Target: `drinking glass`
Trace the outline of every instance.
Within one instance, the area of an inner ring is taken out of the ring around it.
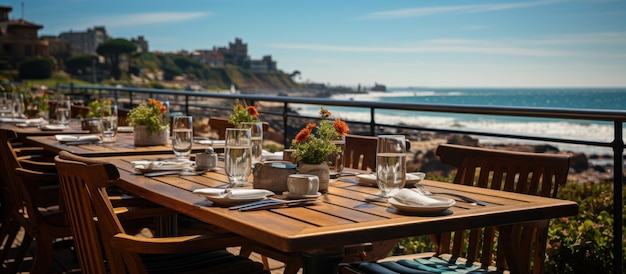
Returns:
[[[14,93],[13,96],[12,109],[13,117],[17,117],[19,118],[24,117],[24,98],[23,94],[19,93]]]
[[[3,92],[1,93],[0,94],[0,116],[9,116],[11,113],[10,105],[11,105],[9,98],[8,99],[9,93]]]
[[[376,196],[386,197],[393,194],[405,186],[406,174],[406,143],[405,136],[401,135],[379,135],[377,141],[376,169],[377,183],[380,191]]]
[[[191,152],[193,140],[193,121],[192,116],[174,116],[172,123],[172,147],[175,154],[177,158],[189,158]]]
[[[336,139],[331,142],[336,145],[340,150],[340,152],[329,155],[326,160],[329,162],[329,165],[331,176],[340,174],[343,170],[344,166],[344,153],[346,145],[345,136],[340,136]]]
[[[228,177],[231,186],[242,186],[248,183],[247,179],[251,172],[251,129],[231,128],[226,128],[225,147],[225,171]]]
[[[262,161],[262,157],[263,127],[262,122],[244,122],[240,124],[242,124],[242,128],[249,128],[251,131],[251,151],[252,165],[253,165]]]
[[[58,123],[59,124],[64,125],[68,125],[70,121],[71,102],[70,98],[65,96],[61,96],[57,102],[55,110],[56,119]]]
[[[116,103],[111,105],[106,105],[99,107],[100,119],[102,142],[108,143],[116,141],[117,134],[118,120],[118,112]]]

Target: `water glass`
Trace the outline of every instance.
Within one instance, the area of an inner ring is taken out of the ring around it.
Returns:
[[[379,135],[377,142],[376,168],[377,182],[380,192],[376,195],[383,197],[389,196],[403,188],[406,180],[406,143],[405,136],[401,135]]]
[[[334,153],[328,156],[326,160],[329,164],[330,171],[331,175],[334,174],[338,174],[342,172],[344,167],[344,153],[346,146],[345,136],[340,136],[336,139],[331,142],[336,145],[340,150],[338,153]]]
[[[231,128],[226,128],[225,147],[225,171],[228,177],[231,186],[242,186],[248,183],[247,179],[251,172],[251,163],[252,161],[251,156],[252,152],[251,146],[252,142],[251,137],[251,129]]]
[[[252,165],[253,165],[262,161],[262,152],[263,146],[262,148],[263,136],[263,127],[262,122],[241,122],[242,128],[249,128],[251,131],[251,149]]]
[[[68,125],[70,121],[70,119],[71,101],[69,97],[63,96],[61,97],[60,97],[56,104],[55,112],[57,123],[63,125]]]
[[[114,105],[106,105],[99,107],[98,111],[100,114],[100,125],[102,141],[106,143],[115,142],[117,137],[118,117],[118,112],[117,105],[113,104]]]
[[[192,116],[174,116],[172,122],[172,146],[174,154],[178,158],[189,158],[192,149],[193,137],[193,121]]]
[[[11,96],[13,96],[12,109],[13,117],[17,117],[20,118],[25,116],[24,113],[25,109],[24,102],[24,98],[23,94],[19,93],[15,93]]]

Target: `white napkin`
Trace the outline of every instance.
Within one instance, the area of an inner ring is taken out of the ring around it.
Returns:
[[[45,130],[54,131],[60,130],[69,129],[69,126],[65,125],[51,125],[47,124],[49,125],[44,125],[40,127],[41,130]]]
[[[54,136],[57,141],[62,142],[72,142],[79,141],[92,142],[96,142],[100,141],[100,137],[96,135],[68,135],[58,134]]]
[[[35,118],[33,119],[27,119],[22,123],[15,124],[17,125],[15,126],[22,127],[34,127],[42,125],[47,124],[47,122],[45,119],[41,118]]]
[[[395,200],[404,204],[412,206],[445,206],[450,204],[447,202],[437,200],[424,195],[419,194],[409,189],[402,189],[390,196],[395,199]]]
[[[27,120],[23,118],[11,117],[0,117],[0,122],[7,123],[23,123]]]
[[[202,140],[198,141],[199,144],[212,145],[219,144],[223,145],[225,144],[225,140],[214,140],[208,139],[210,140]]]
[[[137,161],[132,161],[131,163],[134,167],[134,168],[142,171],[155,170],[181,170],[189,168],[193,165],[193,162],[189,160],[165,160],[161,161],[157,160],[156,161],[146,160],[139,160]]]
[[[201,194],[210,197],[227,197],[235,199],[247,199],[262,198],[275,194],[269,190],[261,189],[227,189],[205,188],[197,189],[192,192],[196,194]]]
[[[267,160],[282,160],[282,151],[273,153],[265,150],[262,150],[262,159]]]

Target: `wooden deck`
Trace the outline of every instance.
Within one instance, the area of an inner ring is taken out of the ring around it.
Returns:
[[[55,251],[54,251],[52,264],[48,273],[82,273],[79,265],[70,247],[69,241],[60,238],[59,240],[55,245]],[[34,244],[31,244],[31,247],[17,273],[30,273],[29,270],[32,263],[34,251]],[[282,274],[283,272],[284,264],[282,263],[268,258],[269,268],[272,274]],[[13,263],[12,259],[14,254],[15,248],[21,244],[21,240],[23,237],[23,230],[21,230],[17,240],[12,247],[12,253],[10,254],[10,258],[7,262],[7,264]],[[249,257],[255,261],[262,262],[261,255],[254,253]],[[234,254],[239,254],[239,248],[229,248],[228,251]],[[6,269],[6,264],[2,265],[2,269]],[[4,249],[4,245],[2,245],[2,249]],[[0,272],[4,272],[1,269]]]

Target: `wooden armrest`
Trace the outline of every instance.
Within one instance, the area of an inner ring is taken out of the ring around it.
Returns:
[[[144,254],[160,254],[181,253],[198,252],[202,251],[223,249],[227,247],[239,246],[251,243],[247,239],[237,235],[228,233],[229,234],[199,235],[158,238],[147,238],[124,234],[119,233],[111,238],[110,242],[113,248],[129,252]]]
[[[177,212],[168,208],[162,207],[115,207],[114,211],[118,218],[122,221],[132,220],[146,218],[156,217],[169,215],[173,215],[177,214]]]
[[[56,177],[56,167],[54,163],[54,162],[41,161],[37,161],[30,159],[20,159],[19,162],[22,167],[22,168],[34,171],[36,171],[48,173],[53,173]]]

